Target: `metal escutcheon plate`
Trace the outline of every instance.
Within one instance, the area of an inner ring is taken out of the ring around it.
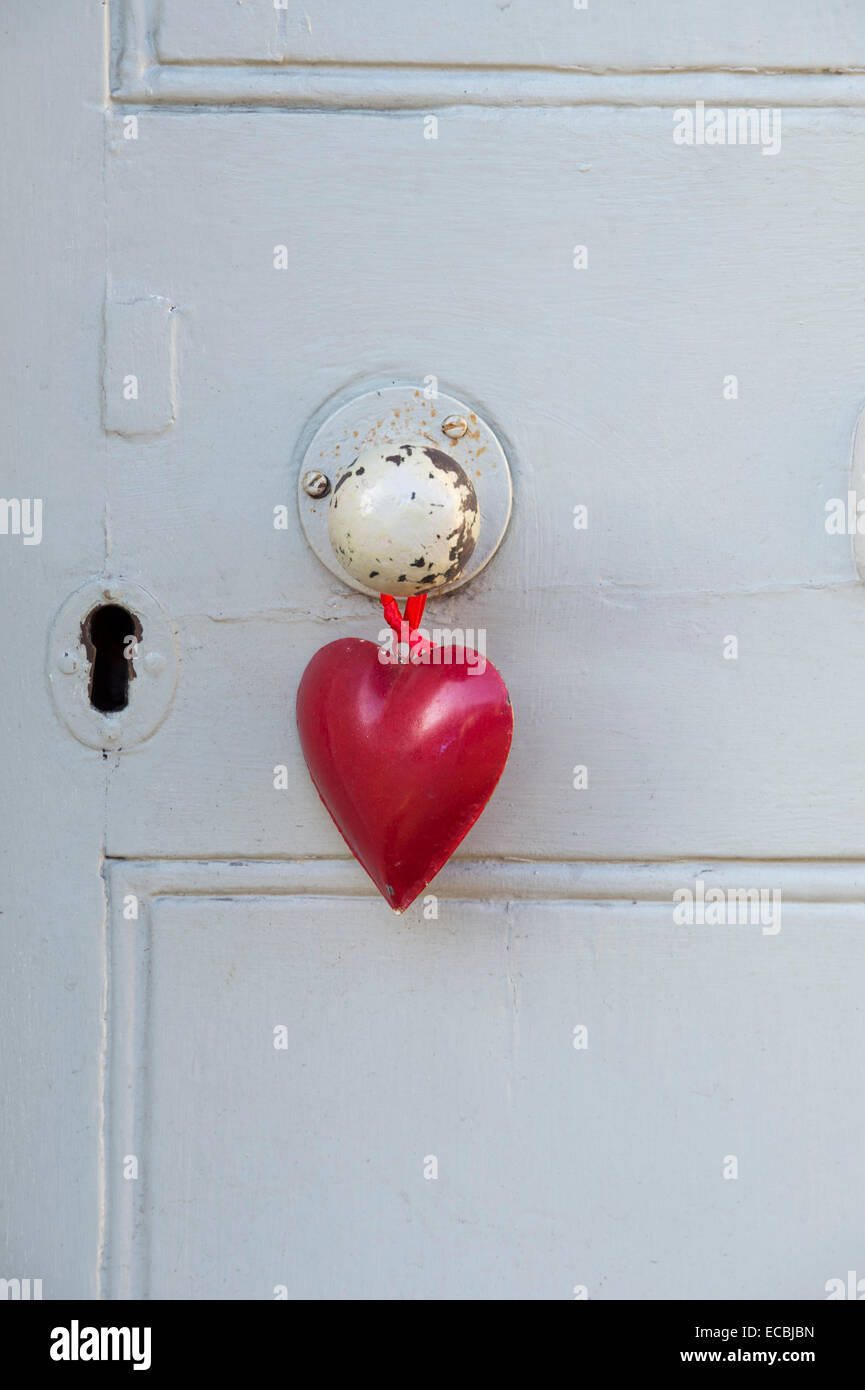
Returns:
[[[90,580],[66,599],[55,618],[49,637],[47,675],[55,710],[70,732],[82,743],[94,749],[119,752],[147,740],[163,722],[172,706],[178,675],[178,656],[173,627],[158,601],[143,586],[116,576]],[[102,713],[91,705],[89,695],[91,660],[85,646],[84,626],[91,612],[106,604],[120,606],[128,610],[140,635],[132,662],[134,678],[130,681],[128,707],[115,713]]]

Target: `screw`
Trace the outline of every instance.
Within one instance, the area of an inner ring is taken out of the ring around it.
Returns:
[[[59,670],[63,673],[69,675],[74,674],[78,668],[78,661],[76,656],[72,653],[68,651],[64,651],[58,659],[57,664]]]
[[[457,440],[463,437],[466,433],[468,429],[468,422],[464,417],[457,415],[450,415],[443,420],[441,427],[442,432],[452,440]]]
[[[330,492],[330,482],[326,475],[317,470],[311,470],[304,474],[302,481],[302,486],[307,495],[314,498],[322,498]]]

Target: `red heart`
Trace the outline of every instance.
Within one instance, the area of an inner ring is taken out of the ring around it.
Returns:
[[[315,788],[349,847],[393,909],[399,913],[410,904],[443,866],[483,811],[505,767],[512,735],[513,715],[506,686],[494,666],[469,649],[427,647],[428,659],[419,665],[382,663],[379,648],[372,642],[351,638],[333,642],[318,651],[306,668],[297,693],[297,720],[302,748]]]

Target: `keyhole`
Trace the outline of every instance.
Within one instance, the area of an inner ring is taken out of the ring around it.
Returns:
[[[85,623],[82,635],[91,663],[91,673],[89,695],[91,706],[105,714],[125,709],[129,699],[129,682],[135,675],[132,659],[136,652],[136,644],[141,636],[140,622],[126,609],[116,604],[106,604],[92,611]]]

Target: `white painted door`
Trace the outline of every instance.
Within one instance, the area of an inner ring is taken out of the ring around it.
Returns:
[[[865,805],[859,696],[865,682],[865,605],[845,513],[865,351],[862,161],[865,21],[852,0],[707,9],[668,0],[649,5],[372,5],[119,0],[104,14],[16,14],[18,69],[4,95],[21,138],[6,287],[16,312],[6,491],[44,499],[42,543],[0,535],[12,601],[4,608],[9,810],[2,927],[8,1002],[6,1225],[8,1277],[42,1277],[44,1294],[149,1298],[819,1298],[863,1258],[860,1207]],[[373,386],[433,377],[496,424],[514,472],[514,516],[503,548],[480,577],[433,608],[442,626],[483,628],[516,710],[512,756],[495,798],[433,888],[438,914],[392,915],[346,850],[307,778],[294,728],[294,691],[310,657],[335,636],[377,637],[380,610],[329,574],[305,544],[294,503],[299,458],[327,410]],[[87,697],[92,652],[75,644],[81,621],[101,606],[125,607],[140,634],[125,710],[99,712]],[[57,77],[44,110],[28,105],[35,62]],[[110,92],[100,89],[104,42],[110,42]]]

